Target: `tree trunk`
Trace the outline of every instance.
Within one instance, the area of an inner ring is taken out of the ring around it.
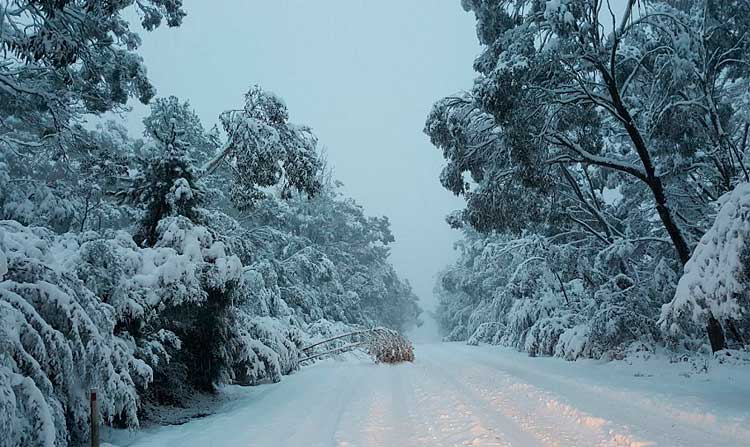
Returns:
[[[680,228],[677,224],[667,204],[667,200],[664,191],[660,178],[655,176],[649,178],[649,187],[653,194],[656,204],[656,209],[663,224],[670,238],[677,253],[678,259],[684,267],[690,257],[690,250]]]
[[[661,179],[657,173],[645,140],[621,98],[616,81],[602,64],[598,64],[597,67],[603,78],[610,94],[614,108],[619,116],[642,163],[646,174],[646,182],[652,192],[655,201],[658,214],[672,242],[680,262],[684,266],[690,258],[690,251],[688,245],[667,204],[667,199]]]
[[[646,175],[646,182],[652,192],[660,219],[670,238],[677,254],[679,260],[683,266],[688,262],[691,253],[688,245],[667,204],[667,199],[661,179],[657,173],[645,140],[640,132],[621,97],[614,74],[610,74],[604,65],[598,63],[597,68],[604,80],[610,94],[613,105],[623,124],[644,167]],[[714,352],[725,348],[725,338],[723,330],[719,322],[711,314],[706,330]]]
[[[717,319],[710,313],[707,327],[707,331],[712,350],[713,353],[726,348],[726,342],[723,329],[721,325]]]

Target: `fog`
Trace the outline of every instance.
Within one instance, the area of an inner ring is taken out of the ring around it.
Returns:
[[[328,160],[336,177],[344,183],[344,192],[359,201],[370,215],[388,215],[396,240],[392,247],[392,261],[402,277],[408,278],[426,309],[431,309],[435,302],[432,292],[435,274],[454,258],[453,245],[460,235],[445,224],[444,215],[463,204],[440,186],[438,177],[442,164],[441,154],[421,131],[433,101],[472,85],[472,62],[479,49],[475,34],[473,16],[463,11],[458,0],[405,1],[393,0],[262,1],[226,0],[211,2],[185,1],[188,16],[181,27],[142,33],[142,53],[159,96],[173,95],[189,100],[209,129],[221,111],[240,106],[243,92],[254,83],[283,97],[290,111],[291,122],[310,125],[327,151]],[[128,125],[133,133],[139,133],[146,108],[135,103],[128,117]]]

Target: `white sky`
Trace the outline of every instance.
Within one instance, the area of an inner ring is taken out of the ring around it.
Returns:
[[[460,235],[445,224],[444,215],[463,204],[440,186],[438,176],[443,163],[441,154],[421,131],[432,102],[457,91],[470,88],[473,80],[472,62],[478,51],[473,16],[462,11],[459,0],[222,0],[210,1],[185,0],[188,15],[180,29],[161,28],[153,33],[142,32],[143,43],[141,51],[159,96],[173,95],[189,100],[209,129],[221,111],[240,106],[243,93],[255,82],[284,98],[294,123],[310,125],[327,150],[337,178],[344,182],[344,192],[358,200],[370,215],[389,215],[397,242],[392,246],[392,261],[402,277],[408,278],[426,308],[433,307],[432,291],[435,273],[454,259],[453,243]],[[140,133],[145,108],[136,104],[128,119],[131,131]]]

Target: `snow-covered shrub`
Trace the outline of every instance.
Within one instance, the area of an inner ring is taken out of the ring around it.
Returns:
[[[551,356],[556,353],[556,349],[562,335],[574,325],[577,319],[571,313],[563,316],[556,316],[543,318],[535,322],[526,335],[524,343],[524,350],[532,356]]]
[[[443,337],[443,340],[448,342],[453,341],[462,341],[467,339],[467,334],[468,332],[465,326],[459,324],[454,326],[448,334]]]
[[[482,342],[499,344],[525,351],[532,355],[555,355],[571,360],[581,357],[599,357],[605,354],[622,353],[634,340],[652,344],[658,337],[654,327],[659,291],[670,290],[670,267],[662,262],[657,265],[658,274],[638,285],[628,276],[618,272],[627,267],[626,262],[636,249],[634,244],[624,241],[602,249],[593,260],[578,257],[579,249],[548,244],[538,237],[511,239],[497,235],[478,235],[469,233],[466,240],[460,244],[461,256],[456,264],[443,273],[437,291],[441,301],[438,313],[442,325],[449,330],[448,337],[453,340],[467,340],[470,345]]]
[[[555,347],[554,351],[554,355],[568,360],[575,360],[579,358],[584,358],[593,357],[593,350],[590,341],[590,324],[582,323],[566,330],[559,335],[558,342]]]
[[[82,442],[88,434],[89,420],[88,389],[97,388],[101,415],[106,424],[121,423],[131,427],[138,425],[138,390],[145,388],[152,378],[152,371],[143,361],[135,358],[132,347],[114,335],[116,317],[114,308],[100,301],[72,272],[66,271],[59,266],[61,244],[73,244],[74,240],[68,237],[59,237],[44,229],[26,227],[14,221],[1,221],[0,226],[0,268],[0,320],[0,407],[0,426],[7,442],[11,445],[63,446]]]
[[[468,339],[467,344],[476,346],[481,343],[489,343],[496,344],[497,342],[498,336],[505,332],[505,324],[498,322],[486,322],[480,324]]]
[[[701,239],[690,260],[685,266],[683,275],[680,279],[672,301],[663,306],[659,326],[670,346],[696,349],[706,343],[705,331],[711,317],[715,319],[729,338],[740,344],[747,343],[750,338],[750,255],[750,184],[744,182],[718,200],[720,208],[714,223]]]
[[[124,336],[132,337],[139,356],[149,361],[155,370],[155,382],[150,392],[163,401],[179,400],[178,396],[169,397],[169,391],[185,382],[209,390],[219,378],[226,377],[230,362],[226,349],[222,347],[222,340],[226,340],[232,320],[229,310],[233,299],[233,291],[240,281],[242,267],[238,258],[228,253],[220,236],[208,228],[195,224],[183,216],[163,218],[157,226],[155,246],[140,248],[125,232],[118,232],[112,239],[100,239],[87,242],[82,245],[77,269],[81,277],[85,277],[97,293],[117,310],[118,328]]]
[[[747,350],[725,349],[713,353],[713,361],[718,364],[722,364],[742,366],[750,366],[750,354]]]
[[[230,337],[231,344],[233,380],[241,384],[252,385],[264,382],[278,382],[282,375],[288,374],[298,369],[303,339],[301,330],[287,321],[266,317],[253,317],[243,314],[235,327],[236,333]]]
[[[657,305],[651,301],[648,295],[626,275],[621,274],[616,276],[599,288],[595,294],[596,308],[589,318],[589,342],[593,351],[598,356],[613,350],[621,349],[635,341],[653,342],[658,335],[655,325]]]
[[[132,334],[141,334],[164,309],[190,303],[201,303],[207,299],[208,289],[224,289],[230,282],[240,279],[241,265],[238,258],[227,253],[224,244],[218,235],[205,227],[196,225],[181,216],[162,220],[159,225],[157,244],[152,248],[139,248],[127,232],[117,232],[110,238],[100,238],[85,242],[81,246],[76,265],[77,272],[98,295],[117,309],[120,325]]]

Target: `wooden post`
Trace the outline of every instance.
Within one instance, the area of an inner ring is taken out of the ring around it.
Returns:
[[[90,391],[90,420],[91,428],[90,426],[91,438],[91,447],[100,447],[99,425],[98,414],[97,389],[93,387]]]

